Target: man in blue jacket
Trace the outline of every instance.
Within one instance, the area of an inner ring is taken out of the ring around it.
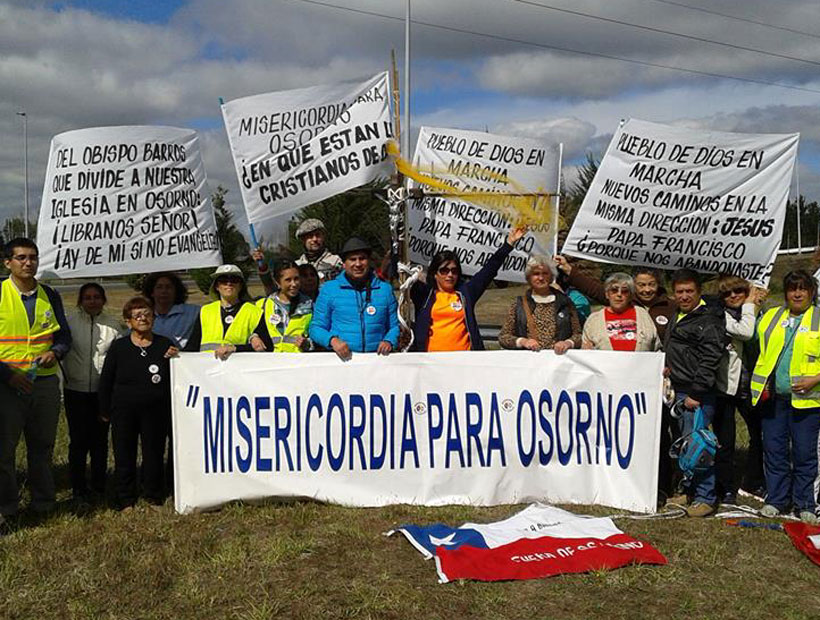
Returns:
[[[387,355],[397,347],[399,332],[397,313],[397,303],[390,284],[379,279],[370,267],[371,249],[367,241],[354,237],[345,243],[341,253],[344,272],[323,286],[315,303],[309,334],[314,343],[333,350],[343,360],[351,359],[352,352],[375,352],[381,355]]]

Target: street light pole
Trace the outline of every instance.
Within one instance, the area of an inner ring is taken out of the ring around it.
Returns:
[[[403,156],[407,161],[411,161],[412,157],[409,151],[410,145],[410,55],[411,51],[410,38],[411,30],[410,26],[411,14],[411,0],[406,0],[405,31],[405,47],[404,68],[403,119],[401,152]]]
[[[24,155],[24,183],[25,187],[24,194],[24,231],[25,237],[29,238],[29,200],[28,177],[28,164],[27,141],[27,113],[24,111],[15,113],[23,118]]]

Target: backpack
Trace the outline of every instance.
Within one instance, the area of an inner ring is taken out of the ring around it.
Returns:
[[[688,415],[694,416],[692,431],[676,440],[669,449],[670,458],[676,459],[685,479],[691,479],[695,474],[704,473],[714,466],[716,451],[719,446],[715,433],[706,427],[702,407],[697,407],[694,411],[683,408],[683,400],[679,400],[671,409],[672,416],[677,418]]]

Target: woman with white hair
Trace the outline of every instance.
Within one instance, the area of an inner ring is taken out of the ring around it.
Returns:
[[[559,355],[572,348],[579,348],[581,343],[581,328],[577,312],[572,302],[566,294],[552,287],[557,273],[555,263],[547,256],[533,256],[528,261],[525,274],[529,287],[525,294],[516,298],[509,310],[505,321],[499,334],[498,341],[503,348],[512,349],[516,348],[537,351],[544,349],[552,349]]]
[[[616,272],[607,277],[604,283],[604,293],[608,302],[606,307],[590,315],[584,327],[583,336],[583,349],[627,351],[658,351],[661,347],[660,339],[651,316],[644,308],[634,305],[635,285],[632,276],[622,272]]]

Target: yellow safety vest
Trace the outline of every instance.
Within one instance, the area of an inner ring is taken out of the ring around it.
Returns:
[[[283,333],[279,331],[279,325],[286,318],[280,316],[275,320],[271,320],[277,309],[274,301],[269,297],[257,302],[257,304],[262,310],[266,326],[272,342],[274,352],[285,352],[298,353],[303,352],[296,343],[299,336],[307,337],[310,323],[312,319],[312,312],[300,315],[293,315],[289,317]]]
[[[258,323],[261,313],[259,309],[253,304],[248,302],[243,303],[239,311],[234,317],[227,330],[224,330],[221,315],[221,305],[218,300],[201,307],[200,316],[202,333],[200,347],[200,351],[214,350],[222,345],[229,344],[239,345],[247,344]]]
[[[0,291],[0,360],[16,372],[27,373],[31,368],[34,359],[50,350],[53,344],[53,335],[60,327],[45,289],[38,284],[34,320],[30,326],[27,313],[17,289],[9,278],[3,282]],[[56,364],[50,368],[37,367],[36,376],[47,376],[54,375],[59,371]]]
[[[756,330],[760,346],[760,353],[751,378],[752,405],[756,405],[769,377],[775,372],[780,355],[786,343],[786,326],[790,315],[787,307],[769,309],[761,319]],[[793,350],[789,368],[791,381],[808,376],[820,375],[820,308],[811,305],[803,315],[794,338]],[[820,407],[820,383],[813,390],[804,394],[791,393],[791,403],[794,408],[803,409]]]

